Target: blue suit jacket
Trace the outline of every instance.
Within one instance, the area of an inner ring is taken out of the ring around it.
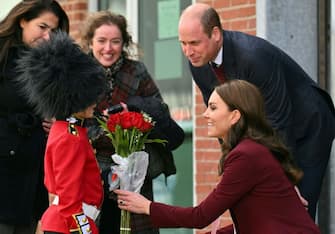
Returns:
[[[224,43],[223,62],[224,74],[226,79],[238,79],[245,80],[257,86],[260,90],[264,98],[266,111],[268,119],[272,125],[284,138],[293,151],[298,151],[297,148],[306,137],[313,134],[313,139],[308,140],[308,146],[305,152],[312,151],[323,146],[319,144],[325,144],[328,150],[334,137],[335,131],[335,110],[330,96],[317,85],[297,63],[281,50],[270,43],[260,38],[239,32],[223,30],[223,35]],[[215,86],[220,85],[209,65],[205,65],[201,67],[194,67],[190,64],[191,71],[195,82],[201,90],[205,103],[207,104],[209,97]]]

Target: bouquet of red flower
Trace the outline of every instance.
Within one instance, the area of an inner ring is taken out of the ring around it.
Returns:
[[[101,126],[105,129],[107,133],[106,135],[110,138],[113,145],[117,154],[123,157],[127,157],[134,152],[143,150],[145,143],[149,143],[154,142],[162,143],[166,142],[165,140],[155,139],[148,139],[148,135],[153,128],[154,127],[154,123],[151,117],[147,114],[142,112],[143,113],[128,111],[118,112],[120,113],[111,114],[107,122],[100,121]]]
[[[113,160],[118,165],[112,166],[112,170],[113,174],[112,179],[119,179],[120,188],[128,191],[139,192],[143,184],[148,165],[148,154],[143,151],[146,143],[150,143],[154,142],[159,143],[163,143],[167,142],[166,140],[156,139],[148,139],[150,132],[154,127],[154,123],[151,117],[147,114],[143,112],[122,111],[114,114],[109,115],[107,123],[100,119],[98,121],[110,139],[115,149],[116,154],[112,155]],[[121,217],[120,234],[127,234],[131,232],[130,223],[130,212],[122,210],[121,213]]]

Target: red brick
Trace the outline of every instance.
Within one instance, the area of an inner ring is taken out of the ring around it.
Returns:
[[[248,5],[249,4],[249,0],[231,0],[231,4],[232,6],[241,5]]]
[[[218,177],[217,172],[215,173],[199,174],[196,175],[196,180],[197,180],[199,184],[206,183],[209,181],[212,181],[210,182],[217,180]]]
[[[231,4],[232,0],[222,0],[220,1],[214,1],[214,4],[213,2],[212,7],[218,10],[218,9],[230,7],[232,3]]]
[[[207,137],[207,131],[208,133],[207,128],[202,127],[201,129],[199,126],[196,126],[195,133],[197,137],[200,136]]]
[[[203,148],[216,149],[220,147],[219,144],[218,140],[215,139],[205,138],[204,139],[198,140],[195,141],[195,147],[198,148]]]
[[[246,30],[248,27],[248,21],[244,20],[237,20],[239,21],[234,21],[230,22],[230,28],[233,28],[234,30],[241,31]]]
[[[73,10],[82,10],[87,11],[88,7],[86,2],[81,2],[73,5]]]
[[[253,6],[247,6],[249,7],[244,7],[236,8],[225,10],[221,16],[223,20],[236,19],[245,17],[254,16],[255,14],[255,7]]]
[[[196,190],[197,193],[202,194],[207,194],[215,188],[215,185],[205,184],[207,185],[197,185]],[[198,201],[204,200],[202,199]]]
[[[246,28],[251,29],[256,29],[256,18],[250,18],[252,19],[248,19],[247,22],[248,27]]]
[[[213,161],[218,163],[221,156],[221,152],[219,150],[209,149],[198,149],[200,150],[196,150],[196,156],[197,154],[196,160],[199,161],[204,161],[208,160],[209,161]]]

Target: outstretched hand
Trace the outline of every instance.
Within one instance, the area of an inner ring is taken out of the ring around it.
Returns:
[[[146,198],[140,194],[138,193],[122,190],[114,190],[114,191],[118,196],[118,207],[121,209],[129,211],[133,213],[150,215],[150,207],[151,201]]]

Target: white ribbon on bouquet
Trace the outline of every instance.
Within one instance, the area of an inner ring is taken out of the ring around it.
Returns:
[[[118,178],[112,182],[111,176],[109,176],[109,186],[110,184],[109,190],[111,191],[119,187],[120,185],[120,189],[139,193],[144,181],[147,171],[149,160],[148,153],[144,151],[138,151],[134,152],[127,157],[122,157],[119,155],[113,153],[112,158],[116,165],[111,166],[111,172],[116,174]]]

